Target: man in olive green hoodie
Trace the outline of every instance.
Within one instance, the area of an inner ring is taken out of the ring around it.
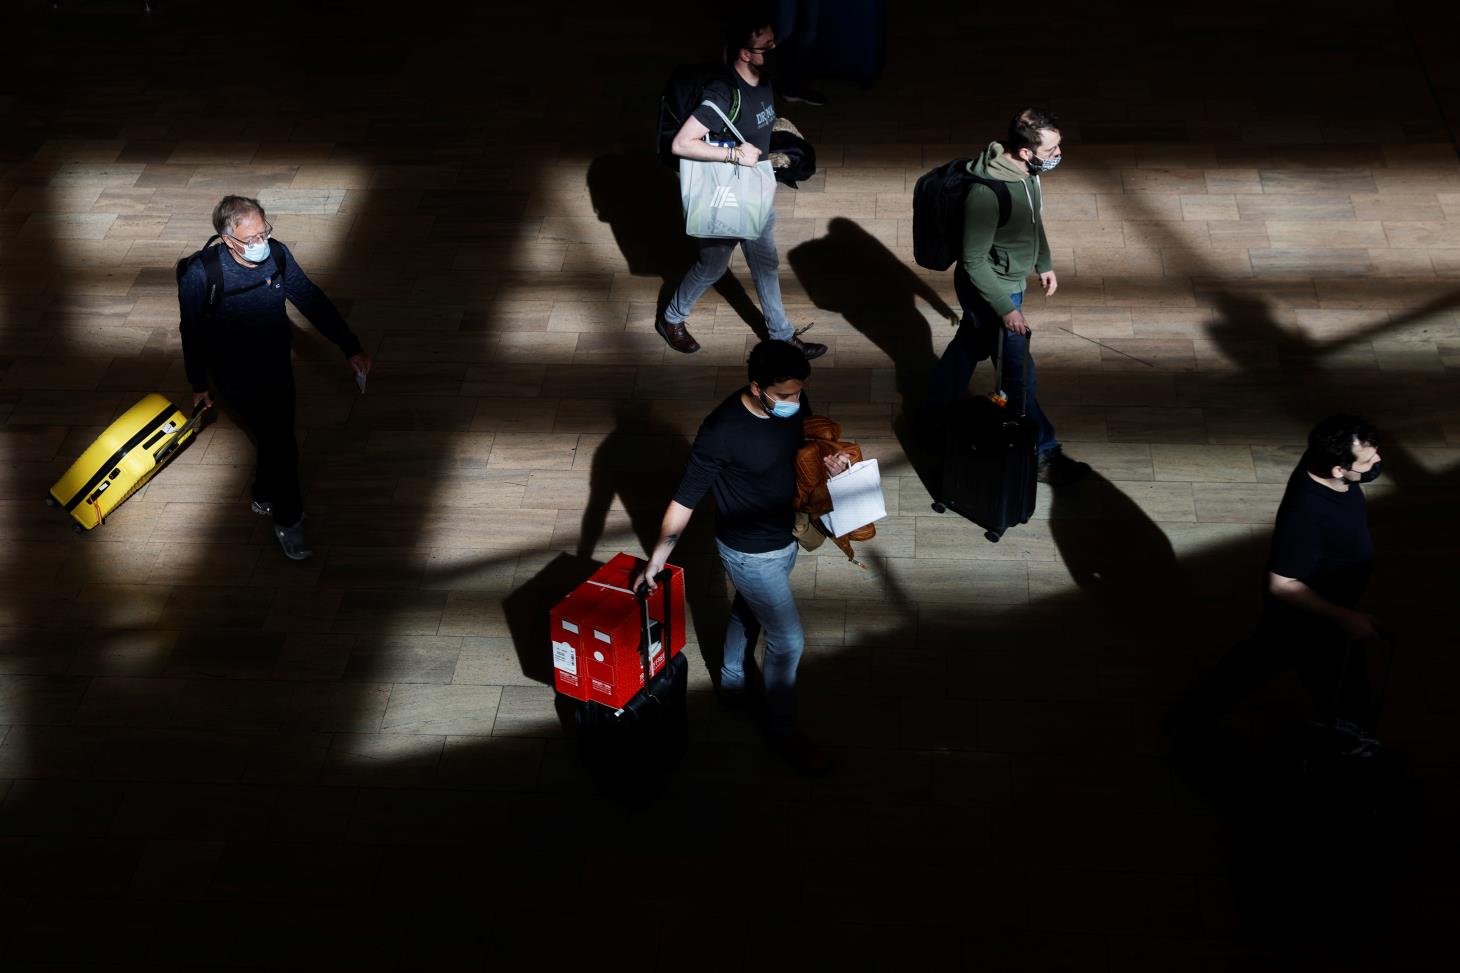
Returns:
[[[1028,357],[1027,413],[1039,424],[1039,481],[1054,484],[1069,482],[1088,474],[1089,466],[1064,456],[1053,426],[1037,402],[1035,366],[1029,351],[1030,328],[1021,309],[1025,283],[1031,271],[1036,272],[1047,297],[1058,289],[1042,219],[1042,192],[1038,176],[1055,168],[1062,158],[1057,116],[1043,109],[1025,109],[1012,118],[1005,143],[992,142],[983,154],[969,163],[972,175],[1004,184],[1009,199],[1007,220],[1000,226],[1001,194],[982,182],[970,185],[965,204],[962,254],[955,276],[955,289],[964,313],[957,334],[942,356],[930,380],[927,413],[941,416],[951,403],[965,396],[977,362],[998,354],[998,329],[1003,327],[1005,360],[1003,384],[1013,408],[1023,401],[1025,361]]]

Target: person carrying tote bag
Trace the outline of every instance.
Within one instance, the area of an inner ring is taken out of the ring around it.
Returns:
[[[742,164],[740,146],[724,145],[724,161],[714,162],[685,159],[680,161],[679,174],[686,233],[692,237],[713,239],[756,240],[763,234],[773,212],[776,182],[771,160],[763,156],[752,165]],[[742,145],[747,141],[721,109],[708,99],[701,103],[722,119],[728,132]],[[705,140],[717,145],[712,133],[706,133]]]
[[[699,256],[656,315],[655,329],[674,351],[689,355],[701,349],[685,324],[703,293],[726,275],[735,247],[742,248],[764,318],[768,338],[790,344],[810,360],[827,352],[827,345],[802,340],[786,314],[781,295],[779,255],[775,241],[774,170],[770,156],[770,137],[777,118],[770,75],[776,52],[775,30],[756,15],[738,13],[726,32],[724,73],[707,81],[689,113],[670,142],[669,151],[678,161],[687,233],[697,241]]]

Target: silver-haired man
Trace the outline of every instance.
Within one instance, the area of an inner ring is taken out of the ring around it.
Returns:
[[[286,315],[285,300],[294,304],[315,328],[341,348],[362,389],[372,361],[333,303],[305,274],[284,245],[274,239],[263,206],[255,199],[233,195],[224,197],[212,213],[217,237],[179,264],[178,282],[184,364],[196,406],[212,407],[208,380],[245,423],[257,446],[257,465],[251,500],[254,513],[273,518],[275,534],[288,558],[302,561],[313,554],[304,537],[295,424],[295,393],[291,355],[292,327]]]

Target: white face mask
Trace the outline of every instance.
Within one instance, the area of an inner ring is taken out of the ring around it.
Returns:
[[[245,245],[242,250],[241,256],[250,263],[261,263],[268,258],[271,252],[270,242],[266,239],[260,243]]]

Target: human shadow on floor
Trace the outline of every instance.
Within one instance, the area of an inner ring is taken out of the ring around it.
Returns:
[[[695,264],[699,253],[696,241],[685,234],[676,176],[653,157],[616,154],[597,157],[590,165],[586,179],[591,205],[600,222],[608,223],[631,274],[637,277],[659,277],[661,282],[656,301],[656,314],[668,304],[685,273]],[[713,287],[759,337],[766,337],[764,317],[738,278],[728,270]]]
[[[1180,574],[1173,547],[1164,532],[1133,500],[1099,472],[1093,472],[1079,482],[1053,487],[1041,485],[1040,489],[1050,491],[1049,527],[1059,555],[1076,584],[1103,609],[1120,611],[1142,601],[1180,590]]]
[[[893,362],[901,413],[893,425],[901,445],[926,485],[936,484],[936,457],[928,457],[913,422],[926,393],[927,380],[938,359],[933,330],[917,305],[920,298],[941,318],[954,323],[956,315],[925,279],[902,262],[887,246],[854,221],[839,216],[829,222],[826,234],[790,249],[786,258],[812,302],[819,308],[839,314]]]
[[[652,551],[657,542],[664,513],[680,481],[691,445],[684,435],[667,422],[649,415],[640,403],[622,402],[615,404],[615,427],[597,447],[592,461],[589,499],[583,516],[578,547],[579,556],[594,556],[616,497],[622,505],[642,550],[627,552],[641,558]],[[708,497],[698,507],[669,561],[684,568],[686,608],[706,665],[713,676],[719,672],[724,626],[728,611],[724,571],[714,545],[713,501]],[[598,555],[607,560],[607,551]]]
[[[549,685],[554,681],[549,656],[549,611],[612,556],[612,550],[599,551],[616,498],[622,504],[640,549],[626,546],[626,552],[642,559],[656,544],[664,511],[673,496],[690,445],[682,435],[666,422],[648,416],[639,403],[621,402],[615,405],[616,425],[595,450],[591,469],[589,491],[575,553],[560,552],[546,567],[504,599],[503,610],[524,676]],[[718,654],[728,603],[725,593],[723,568],[714,552],[712,520],[707,511],[698,511],[670,560],[685,569],[685,604],[710,673],[719,672]]]
[[[928,282],[906,265],[881,241],[851,219],[836,217],[829,222],[826,234],[788,250],[787,259],[812,302],[819,308],[838,313],[894,363],[897,388],[904,410],[916,407],[925,388],[926,379],[937,359],[932,333],[916,302],[921,298],[941,317],[951,320],[954,314]]]

